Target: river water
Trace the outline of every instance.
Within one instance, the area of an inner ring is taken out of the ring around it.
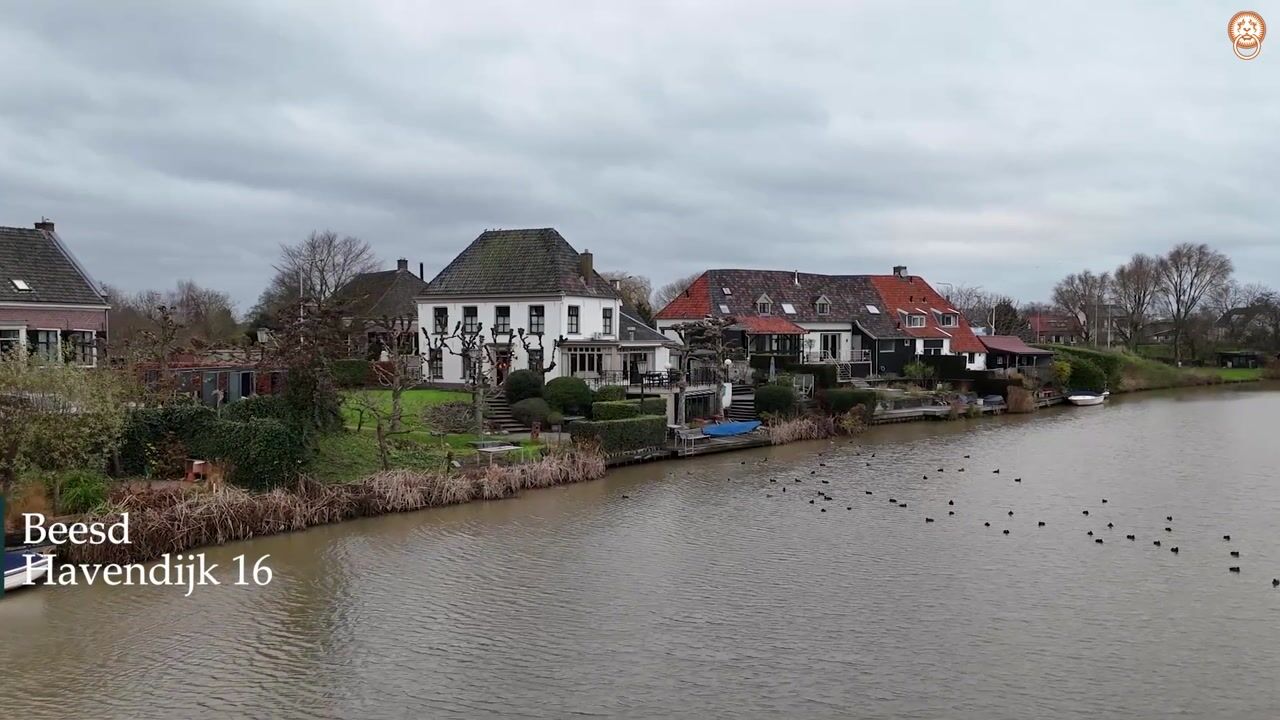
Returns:
[[[1104,408],[1068,408],[995,419],[881,427],[850,442],[805,444],[621,469],[602,481],[529,493],[517,499],[363,520],[211,549],[210,561],[268,554],[276,576],[267,587],[142,588],[41,588],[13,593],[0,603],[0,716],[20,718],[558,718],[574,716],[646,718],[1274,718],[1280,715],[1280,578],[1280,488],[1275,473],[1280,393],[1252,387],[1120,397]]]

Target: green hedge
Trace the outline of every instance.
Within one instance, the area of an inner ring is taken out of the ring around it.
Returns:
[[[543,392],[543,397],[551,408],[565,414],[584,415],[589,412],[592,401],[592,393],[583,379],[571,377],[557,377],[546,383]]]
[[[1126,359],[1122,353],[1116,352],[1107,352],[1074,346],[1060,345],[1048,346],[1055,351],[1059,357],[1065,356],[1075,364],[1076,359],[1082,359],[1095,365],[1102,373],[1106,383],[1112,387],[1120,387]]]
[[[601,402],[620,401],[626,399],[626,388],[622,386],[614,385],[603,386],[596,390],[593,396],[594,402]]]
[[[176,404],[153,408],[134,409],[128,413],[122,433],[120,451],[121,469],[124,475],[147,475],[149,469],[147,465],[149,452],[154,453],[154,447],[160,444],[176,442],[189,447],[193,441],[201,437],[218,418],[216,412],[210,407],[197,404]]]
[[[1107,385],[1107,376],[1104,370],[1096,363],[1084,357],[1077,356],[1070,359],[1071,369],[1069,384],[1069,389],[1077,389],[1097,391],[1103,391]]]
[[[664,446],[666,441],[667,420],[665,416],[639,416],[632,418],[602,421],[596,420],[574,422],[568,426],[568,431],[575,442],[586,440],[597,442],[605,454],[610,454]]]
[[[798,364],[790,366],[788,371],[793,374],[811,374],[815,376],[815,386],[818,388],[833,388],[837,386],[837,367],[833,364],[827,364]]]
[[[822,407],[830,414],[835,415],[845,414],[856,407],[863,407],[868,417],[873,414],[878,403],[878,396],[874,390],[845,388],[831,388],[820,393],[818,397]]]
[[[667,402],[664,398],[658,397],[647,397],[640,401],[640,415],[660,415],[665,417],[667,414]]]
[[[761,415],[766,413],[781,415],[789,415],[794,411],[797,400],[795,391],[792,387],[778,384],[756,387],[754,404],[756,413]]]
[[[282,395],[257,395],[242,399],[224,407],[222,411],[222,418],[227,420],[240,421],[246,421],[255,418],[273,418],[290,425],[295,424],[294,410]]]
[[[596,402],[592,404],[591,418],[598,421],[607,421],[631,418],[641,415],[639,401],[621,400],[623,401],[610,401]]]
[[[508,375],[504,383],[504,393],[508,402],[513,404],[526,399],[541,397],[543,393],[543,376],[539,373],[526,369],[513,371]]]
[[[534,422],[540,423],[545,429],[547,421],[552,412],[547,402],[541,398],[526,398],[511,406],[512,416],[523,425],[531,427]]]
[[[334,381],[337,386],[346,388],[363,387],[373,382],[372,366],[369,360],[357,359],[341,359],[332,362],[332,372]]]
[[[227,479],[234,484],[250,489],[267,489],[292,482],[307,455],[304,441],[300,434],[275,418],[252,418],[245,421],[218,420],[208,427],[202,435],[193,442],[192,449],[198,456],[225,464],[228,472]]]

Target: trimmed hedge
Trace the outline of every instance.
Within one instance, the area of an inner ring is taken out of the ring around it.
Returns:
[[[547,426],[548,417],[552,414],[552,410],[543,398],[527,398],[512,405],[511,410],[512,416],[523,425],[531,427],[535,421],[540,423],[543,427]]]
[[[210,426],[218,420],[216,412],[210,407],[197,404],[177,404],[159,407],[135,409],[128,413],[122,433],[119,453],[122,471],[126,475],[148,475],[148,455],[155,456],[156,448],[163,444],[176,442],[187,448],[206,432]]]
[[[667,414],[667,402],[664,398],[658,397],[647,397],[639,401],[640,415],[660,415],[665,417]]]
[[[228,471],[227,479],[234,484],[249,489],[267,489],[289,483],[294,479],[307,454],[304,441],[300,434],[278,419],[260,417],[241,422],[226,420],[218,420],[208,427],[202,436],[194,442],[192,448],[199,456],[225,464]]]
[[[878,403],[878,397],[875,390],[846,388],[834,388],[823,391],[818,397],[822,406],[829,414],[836,415],[845,414],[857,407],[863,407],[867,417],[871,416],[874,412]]]
[[[347,388],[368,386],[373,380],[372,366],[370,361],[361,359],[340,359],[332,362],[332,373],[334,382],[337,386]]]
[[[606,401],[592,403],[591,417],[597,421],[609,421],[636,417],[641,414],[639,401],[621,400],[623,401]]]
[[[567,377],[557,377],[546,383],[543,390],[543,397],[551,408],[564,414],[579,415],[584,415],[589,412],[592,401],[592,392],[581,378]]]
[[[596,420],[574,422],[568,426],[569,435],[576,441],[592,441],[598,443],[604,453],[611,454],[665,446],[667,421],[665,416],[639,416],[631,418],[604,421]]]
[[[529,398],[543,397],[543,376],[531,370],[524,369],[511,372],[506,378],[503,388],[507,401],[513,404]]]
[[[601,402],[620,401],[626,399],[626,388],[622,386],[614,385],[603,386],[596,390],[593,397],[595,402]]]
[[[792,387],[778,384],[761,386],[755,390],[754,406],[757,414],[766,414],[789,415],[793,413],[797,400],[795,391]]]

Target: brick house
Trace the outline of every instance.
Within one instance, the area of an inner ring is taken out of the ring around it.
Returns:
[[[423,265],[419,264],[418,275],[410,271],[408,260],[401,257],[397,262],[397,269],[359,274],[342,286],[334,295],[332,302],[339,303],[343,308],[344,318],[350,329],[348,336],[348,352],[350,356],[377,360],[382,350],[389,344],[386,329],[378,325],[381,320],[405,321],[411,347],[405,349],[406,353],[419,354],[419,343],[416,296],[427,288],[428,283],[423,279]]]
[[[65,361],[84,366],[95,366],[100,362],[108,331],[107,312],[110,306],[104,293],[55,232],[53,221],[42,220],[30,228],[0,227],[0,353],[25,352],[49,361]]]

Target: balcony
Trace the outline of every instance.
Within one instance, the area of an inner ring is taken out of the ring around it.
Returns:
[[[585,381],[588,386],[594,390],[607,386],[622,386],[637,392],[646,391],[672,390],[679,387],[682,377],[680,373],[673,371],[649,371],[633,373],[622,371],[602,371],[591,373],[577,373],[572,375]],[[718,382],[714,368],[704,367],[696,367],[689,372],[685,386],[692,387],[712,385]]]
[[[869,349],[845,349],[840,352],[838,356],[827,351],[812,351],[804,353],[803,360],[806,364],[828,364],[851,363],[871,363],[871,353]]]

